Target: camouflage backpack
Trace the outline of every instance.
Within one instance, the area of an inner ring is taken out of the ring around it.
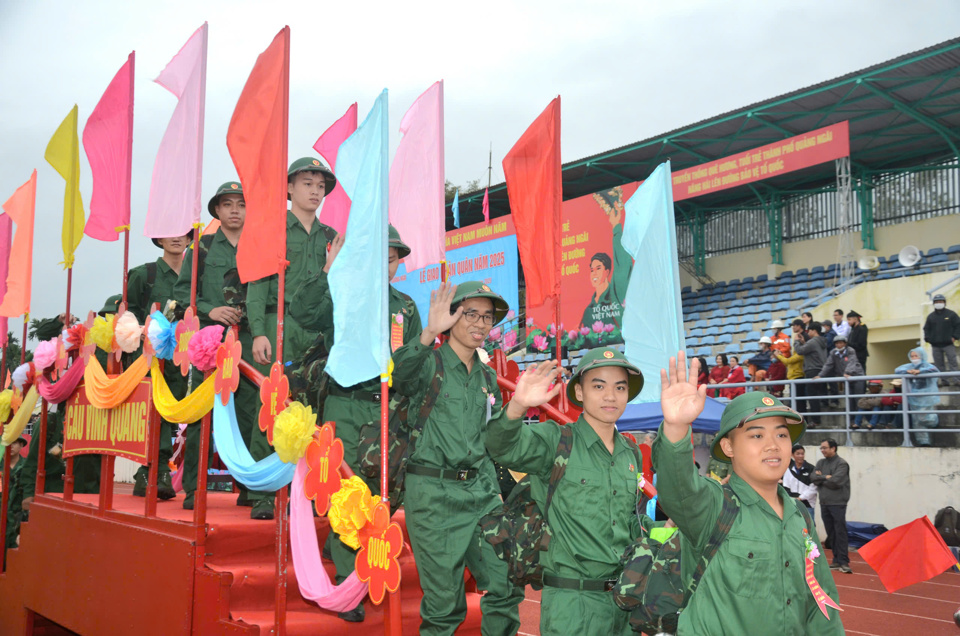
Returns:
[[[329,351],[324,335],[320,334],[313,343],[298,360],[289,362],[284,368],[284,372],[288,379],[291,399],[310,405],[317,414],[318,421],[323,422],[322,412],[325,400],[329,392],[329,376],[324,372],[329,355]]]
[[[681,533],[677,530],[664,544],[648,536],[641,536],[628,546],[621,558],[622,571],[613,591],[615,603],[622,609],[630,612],[630,625],[635,632],[676,633],[680,613],[689,602],[709,564],[728,534],[739,511],[739,502],[729,485],[723,485],[723,502],[720,515],[703,551],[701,558],[688,586],[684,586],[681,575]]]
[[[571,426],[563,424],[560,428],[561,435],[549,481],[544,510],[540,510],[531,493],[531,476],[526,476],[518,482],[502,506],[481,518],[480,523],[482,535],[487,542],[491,544],[498,557],[507,563],[509,580],[519,586],[531,585],[535,589],[542,589],[543,568],[540,562],[540,553],[548,550],[552,534],[546,518],[556,489],[566,470],[573,443],[573,432]]]

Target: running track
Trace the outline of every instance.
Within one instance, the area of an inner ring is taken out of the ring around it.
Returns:
[[[953,615],[960,607],[960,572],[947,572],[927,582],[914,585],[891,594],[884,589],[877,575],[855,552],[851,552],[851,564],[854,574],[844,574],[832,571],[840,596],[844,626],[849,636],[957,636],[960,632],[953,619]],[[539,636],[540,592],[529,589],[520,609],[521,623],[519,636]]]

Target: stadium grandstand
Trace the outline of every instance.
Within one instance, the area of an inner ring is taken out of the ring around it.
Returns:
[[[792,319],[809,310],[817,320],[828,320],[833,308],[856,309],[870,326],[871,372],[889,372],[906,359],[906,352],[920,340],[924,315],[930,311],[928,291],[936,287],[960,306],[955,280],[960,256],[960,171],[960,37],[832,80],[747,106],[660,135],[565,164],[562,168],[564,201],[644,179],[667,158],[676,172],[845,121],[849,123],[849,157],[677,202],[675,208],[688,353],[707,357],[720,353],[751,353],[772,319]],[[482,190],[460,196],[460,216],[464,225],[481,220]],[[506,184],[489,187],[490,217],[510,214]],[[901,262],[900,251],[911,245],[919,248],[912,258]],[[521,356],[521,364],[544,355]],[[448,229],[454,227],[448,205]]]

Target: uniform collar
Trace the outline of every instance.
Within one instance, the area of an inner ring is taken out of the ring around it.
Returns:
[[[731,470],[729,484],[740,501],[742,505],[756,505],[760,503],[766,503],[752,486],[747,483],[735,472]],[[778,485],[778,494],[783,504],[784,511],[783,520],[786,521],[787,517],[798,512],[792,498],[782,485]],[[770,514],[775,514],[771,509]],[[765,506],[769,509],[769,505]]]
[[[169,271],[172,274],[176,275],[170,267],[162,257],[159,257],[156,262],[159,274],[164,274]]]
[[[446,365],[459,365],[463,366],[466,372],[466,366],[449,344],[449,339],[440,346],[440,352],[444,359]],[[483,364],[475,350],[473,354],[474,362],[472,370],[468,373],[479,372],[478,365]]]
[[[591,425],[586,420],[582,413],[574,424],[588,446],[598,445],[606,451],[606,445]],[[615,427],[614,442],[614,454],[621,451],[630,451],[630,445],[623,436],[619,434]]]
[[[298,227],[306,233],[308,232],[305,229],[297,216],[290,210],[288,210],[287,219],[287,228],[288,230],[294,227]],[[315,218],[310,230],[308,234],[312,235],[313,234],[320,231],[320,223],[318,218]]]

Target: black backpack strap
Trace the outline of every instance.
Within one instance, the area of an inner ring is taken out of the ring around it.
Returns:
[[[807,529],[811,536],[816,536],[815,525],[806,505],[798,498],[793,501],[795,501],[798,509],[805,521]]]
[[[695,592],[708,566],[732,528],[733,523],[739,512],[740,503],[729,484],[723,484],[722,488],[723,494],[723,502],[720,515],[703,551],[696,569],[689,584],[688,597]]]
[[[157,274],[157,266],[156,261],[145,264],[147,275],[147,287],[152,290],[152,288],[155,282]]]
[[[559,425],[561,436],[558,444],[554,461],[548,485],[547,495],[543,512],[544,517],[546,518],[555,492],[559,483],[562,479],[569,461],[573,442],[573,431],[571,425]]]
[[[202,280],[204,271],[205,258],[215,236],[215,235],[207,235],[201,236],[199,243],[200,247],[198,254],[197,274],[196,277],[198,284]]]

